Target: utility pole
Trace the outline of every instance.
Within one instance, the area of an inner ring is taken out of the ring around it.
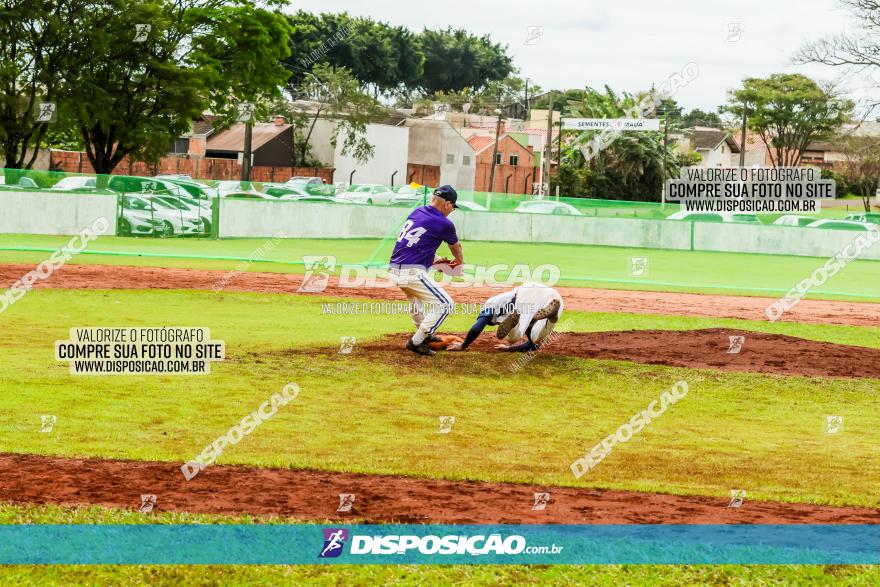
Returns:
[[[498,155],[499,139],[502,116],[501,101],[501,94],[499,93],[498,107],[497,110],[498,116],[496,124],[496,129],[492,160],[492,164],[489,184],[487,192],[494,192],[494,183],[496,170],[496,166]]]
[[[561,172],[561,163],[562,141],[562,120],[560,115],[557,141],[558,139],[557,156],[557,170],[558,176]],[[556,194],[556,198],[558,202],[559,196],[559,181],[557,181]]]
[[[251,171],[252,132],[253,128],[253,123],[250,119],[245,125],[244,147],[242,167],[242,172],[241,181],[250,181]]]
[[[739,159],[739,166],[744,168],[745,164],[746,140],[747,114],[747,106],[745,102],[743,104],[743,115],[742,119],[741,140],[740,147],[741,149]]]
[[[665,181],[666,181],[668,174],[667,164],[668,144],[669,113],[667,110],[664,122],[663,158],[663,183],[661,187],[661,205],[665,205],[666,201]]]
[[[549,93],[549,106],[547,116],[547,125],[545,145],[546,145],[546,150],[543,164],[544,170],[542,174],[542,187],[541,191],[542,195],[549,195],[550,187],[550,176],[552,149],[552,116],[554,109],[554,94],[552,89]]]

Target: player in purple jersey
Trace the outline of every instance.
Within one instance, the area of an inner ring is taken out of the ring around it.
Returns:
[[[426,271],[435,263],[437,250],[442,242],[446,242],[454,257],[453,266],[463,263],[462,247],[457,237],[455,226],[447,217],[456,208],[457,192],[448,184],[434,190],[428,205],[416,208],[408,217],[400,232],[390,260],[389,272],[393,281],[401,288],[411,303],[411,316],[417,328],[416,332],[406,345],[406,349],[421,355],[430,356],[436,353],[427,346],[432,339],[439,339],[434,333],[454,308],[454,301],[432,278]]]

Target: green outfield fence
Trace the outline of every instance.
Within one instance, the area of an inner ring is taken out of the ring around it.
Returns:
[[[115,237],[104,238],[84,251],[81,262],[222,268],[247,266],[247,270],[303,271],[303,256],[333,255],[338,262],[371,266],[386,264],[408,210],[427,201],[431,187],[353,185],[338,193],[341,186],[321,183],[296,185],[256,183],[242,185],[216,180],[196,180],[181,176],[138,177],[122,175],[101,176],[45,171],[4,170],[0,196],[0,255],[3,259],[37,261],[69,240],[59,235],[73,235],[100,215],[115,217]],[[467,230],[461,230],[470,262],[490,265],[501,262],[538,264],[551,263],[560,267],[564,283],[597,287],[735,293],[771,296],[785,292],[821,264],[816,256],[794,256],[766,250],[766,254],[706,251],[694,248],[691,225],[691,248],[665,248],[659,239],[643,247],[553,243],[504,238],[505,232],[515,232],[536,218],[583,216],[586,225],[568,219],[560,224],[566,230],[595,230],[597,225],[626,231],[635,226],[655,225],[680,208],[677,204],[549,197],[539,200],[530,195],[458,191],[462,209],[453,219],[461,229],[490,223],[511,227],[496,237],[468,240]],[[273,243],[270,229],[239,238],[227,228],[236,221],[231,212],[241,208],[226,204],[246,200],[277,203],[303,202],[265,215],[265,225],[304,218],[321,230]],[[835,298],[880,301],[880,261],[858,260],[811,294]],[[336,208],[341,218],[359,216],[379,219],[370,236],[334,233],[331,220],[321,217]],[[839,218],[862,209],[857,199],[850,208],[823,209],[820,217]],[[717,231],[749,234],[754,225],[745,228],[724,224]],[[769,224],[779,215],[761,215],[761,223]],[[648,268],[638,272],[639,259],[647,259]],[[607,221],[616,218],[629,220],[630,224]],[[810,229],[811,234],[838,232]],[[370,205],[370,214],[357,214]],[[634,224],[632,220],[655,221]]]

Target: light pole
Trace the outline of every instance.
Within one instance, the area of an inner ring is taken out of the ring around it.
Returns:
[[[546,151],[543,163],[542,184],[541,195],[548,195],[550,182],[551,161],[552,151],[552,116],[554,109],[554,92],[550,89],[549,96],[549,102],[547,124],[545,141]]]

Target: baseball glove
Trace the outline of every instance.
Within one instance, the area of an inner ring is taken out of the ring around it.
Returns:
[[[433,340],[428,343],[429,348],[436,351],[445,350],[453,343],[461,343],[464,341],[461,337],[454,335],[441,335],[434,337],[440,340]]]
[[[448,275],[453,276],[462,276],[463,268],[457,261],[446,258],[439,258],[434,261],[432,268]]]

